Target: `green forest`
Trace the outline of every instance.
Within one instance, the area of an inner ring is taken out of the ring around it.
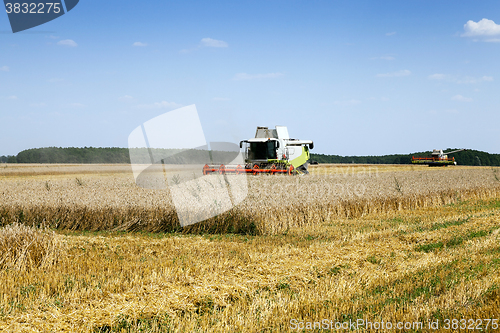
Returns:
[[[24,150],[19,153],[15,156],[4,156],[0,157],[0,161],[4,163],[75,163],[79,164],[94,163],[130,163],[129,154],[128,149],[122,148],[95,148],[91,147],[77,148],[62,148],[51,147],[47,148],[40,148]]]
[[[96,148],[92,147],[76,148],[62,148],[50,147],[48,148],[41,148],[24,150],[15,156],[0,156],[0,163],[58,163],[89,164],[99,164],[130,163],[130,152],[134,157],[134,163],[145,164],[150,164],[152,159],[157,163],[161,163],[161,159],[167,164],[203,164],[211,160],[215,163],[226,164],[233,160],[236,156],[238,152],[223,152],[192,149],[185,150],[175,149],[156,149],[134,148],[130,149],[126,148]]]
[[[49,147],[24,150],[14,156],[0,156],[0,163],[75,163],[80,164],[97,163],[101,164],[124,163],[130,163],[129,149],[125,148],[97,148],[93,147],[75,148],[65,148]],[[377,156],[347,156],[316,154],[311,154],[311,161],[315,161],[319,163],[345,163],[368,164],[410,164],[412,156],[420,157],[431,156],[431,151],[408,154],[401,154]],[[485,152],[474,150],[467,150],[452,154],[448,157],[454,157],[458,165],[489,166],[500,166],[500,154],[492,154]],[[191,151],[187,154],[174,154],[174,151],[170,151],[167,155],[176,155],[177,157],[172,157],[172,163],[182,163],[178,156],[184,155],[181,159],[182,161],[191,160],[198,158],[198,153]],[[145,149],[139,152],[144,158],[144,163],[149,163],[149,152]],[[450,151],[451,148],[445,151]]]
[[[333,155],[311,154],[311,160],[316,161],[319,163],[345,163],[368,164],[411,164],[412,156],[419,157],[431,157],[431,151],[426,152],[420,152],[409,154],[400,154],[377,156],[345,156]],[[491,154],[486,152],[475,150],[467,150],[454,153],[447,156],[450,158],[454,157],[458,165],[481,166],[500,166],[500,154]],[[448,148],[444,152],[453,150],[457,150]]]

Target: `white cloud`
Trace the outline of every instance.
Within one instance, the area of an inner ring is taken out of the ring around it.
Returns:
[[[58,39],[61,37],[57,36],[51,35],[47,38],[54,39]]]
[[[411,71],[407,70],[400,70],[400,71],[388,73],[381,74],[377,74],[377,77],[396,77],[409,76],[411,73]]]
[[[65,39],[67,40],[62,40],[57,43],[59,45],[72,47],[76,47],[79,45],[76,42],[70,39]]]
[[[494,21],[484,18],[477,22],[470,20],[464,25],[465,32],[460,36],[464,37],[485,36],[491,36],[500,35],[500,25],[497,25]]]
[[[205,47],[222,48],[226,48],[228,47],[228,43],[224,41],[210,38],[203,38],[197,46],[189,49],[183,49],[178,52],[182,54],[193,52]]]
[[[387,35],[385,36],[392,36],[396,34],[396,32],[390,32],[385,34]]]
[[[137,47],[144,47],[148,45],[147,43],[138,42],[134,42],[132,45],[132,46]]]
[[[228,101],[231,99],[227,98],[215,97],[211,100],[216,101]]]
[[[433,80],[438,80],[456,83],[459,84],[474,84],[482,82],[490,82],[494,80],[493,77],[489,76],[483,76],[479,78],[467,76],[461,78],[454,76],[443,74],[434,74],[428,76],[428,79]]]
[[[125,95],[120,97],[119,96],[119,100],[128,102],[133,100],[133,97],[129,95]]]
[[[247,80],[256,79],[275,78],[280,77],[284,75],[283,73],[277,73],[256,74],[238,73],[233,77],[233,80]]]
[[[15,100],[19,99],[18,98],[17,96],[13,95],[9,96],[0,96],[0,99]]]
[[[218,40],[210,38],[204,38],[201,40],[201,44],[206,47],[210,47],[223,48],[228,47],[228,44],[225,42],[221,40]]]
[[[5,71],[6,72],[10,70],[11,69],[7,66],[2,66],[1,68],[0,66],[0,71]]]
[[[461,95],[456,95],[452,97],[451,100],[463,102],[471,102],[474,100],[471,98],[465,97]]]
[[[47,105],[43,102],[39,102],[41,103],[32,103],[31,102],[30,107],[44,107]]]
[[[468,76],[461,79],[459,79],[455,82],[459,83],[468,84],[473,84],[485,81],[488,82],[489,82],[493,81],[493,77],[488,76],[484,76],[480,78],[468,77]]]
[[[441,80],[445,79],[445,75],[443,74],[432,74],[434,75],[429,75],[428,78],[432,80]]]
[[[172,109],[181,107],[183,105],[178,104],[174,102],[169,102],[163,101],[161,102],[156,102],[152,104],[145,104],[139,105],[136,107],[143,109]]]
[[[336,105],[347,106],[351,106],[360,104],[361,102],[361,101],[354,99],[350,99],[352,100],[336,101],[333,103]]]

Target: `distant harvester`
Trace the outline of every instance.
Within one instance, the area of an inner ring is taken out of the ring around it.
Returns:
[[[456,153],[457,152],[464,151],[467,149],[461,149],[445,153],[439,149],[434,149],[430,157],[418,157],[412,156],[412,164],[423,164],[431,166],[437,166],[458,165],[454,158],[448,158],[448,154]]]

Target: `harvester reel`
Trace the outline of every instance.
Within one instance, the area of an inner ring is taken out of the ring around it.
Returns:
[[[276,168],[277,169],[275,164],[273,164],[270,169],[272,171],[270,171],[273,176],[276,172]]]
[[[259,167],[256,163],[253,167],[253,175],[255,175],[259,174]]]
[[[225,174],[225,168],[224,164],[221,164],[218,171],[219,171],[219,174]]]

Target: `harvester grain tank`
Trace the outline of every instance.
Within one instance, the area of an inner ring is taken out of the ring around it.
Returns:
[[[240,142],[240,149],[244,149],[245,159],[245,165],[205,165],[202,173],[207,174],[215,172],[222,173],[228,173],[245,174],[250,173],[255,175],[260,174],[308,174],[308,162],[310,158],[309,150],[314,148],[314,141],[293,139],[289,137],[287,126],[276,126],[275,130],[267,127],[257,127],[255,137]]]
[[[461,149],[445,153],[440,149],[434,149],[432,153],[430,158],[428,157],[416,157],[412,156],[412,164],[423,164],[431,166],[438,166],[457,165],[456,161],[455,161],[454,157],[448,158],[448,154],[451,154],[462,151],[464,151],[467,149]]]

